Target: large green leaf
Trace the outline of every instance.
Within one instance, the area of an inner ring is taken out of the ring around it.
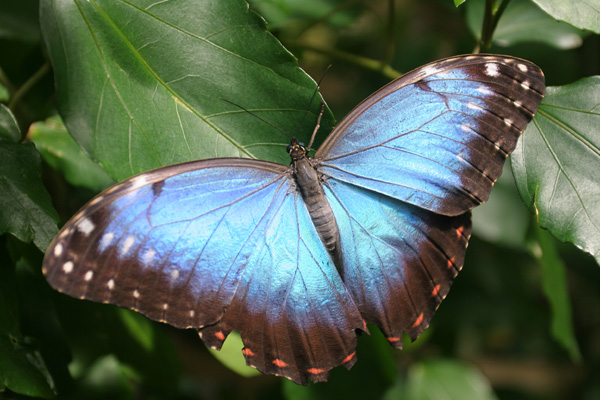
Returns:
[[[101,163],[113,178],[118,180],[155,167],[195,159],[231,156],[257,158],[286,163],[290,160],[284,149],[290,139],[254,116],[222,100],[232,101],[251,110],[254,114],[304,140],[308,139],[320,108],[318,101],[313,101],[308,117],[301,120],[317,85],[297,65],[297,61],[265,28],[265,22],[241,0],[157,2],[153,0],[113,1],[50,0],[41,3],[42,30],[55,71],[60,113],[69,131],[88,154]],[[322,123],[323,134],[330,130],[332,123],[329,112]]]
[[[561,87],[549,87],[537,114],[520,141],[512,157],[512,165],[518,189],[522,198],[531,211],[535,213],[541,227],[547,229],[560,240],[572,242],[585,251],[591,253],[600,264],[600,76],[583,79],[572,84]]]
[[[575,1],[553,0],[533,0],[537,5],[557,20],[565,21],[572,25],[581,29],[589,30],[600,34],[600,0],[579,0]]]
[[[569,49],[579,47],[583,42],[584,33],[566,23],[558,22],[540,9],[529,0],[512,0],[501,17],[493,37],[493,42],[498,45],[506,47],[521,43],[541,42],[559,49]],[[484,11],[485,1],[472,1],[467,3],[467,23],[474,36],[479,37],[481,29]]]

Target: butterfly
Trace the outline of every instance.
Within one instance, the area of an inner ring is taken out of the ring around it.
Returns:
[[[403,333],[415,340],[427,326],[461,268],[471,231],[471,209],[486,201],[506,159],[541,102],[545,90],[543,73],[535,64],[517,58],[492,55],[462,55],[433,62],[400,77],[370,96],[340,121],[311,159],[307,155],[308,148],[293,138],[288,150],[292,159],[289,166],[251,159],[219,158],[177,164],[146,172],[114,185],[91,200],[61,230],[46,252],[42,269],[51,286],[71,296],[133,309],[150,318],[180,328],[194,328],[209,347],[220,349],[231,330],[240,331],[246,363],[267,374],[284,376],[299,384],[327,380],[331,369],[339,364],[349,368],[356,362],[357,333],[368,332],[367,323],[377,324],[392,347],[401,348]]]

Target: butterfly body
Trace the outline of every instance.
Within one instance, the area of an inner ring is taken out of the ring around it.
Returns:
[[[312,220],[323,243],[333,258],[334,263],[339,266],[341,261],[340,242],[340,236],[333,212],[329,204],[313,161],[308,158],[306,154],[307,149],[294,138],[288,148],[291,158],[294,177]]]
[[[44,259],[44,273],[52,286],[74,297],[115,304],[181,328],[196,328],[207,345],[219,349],[232,329],[240,331],[247,363],[263,372],[285,376],[300,384],[327,380],[330,370],[337,365],[352,366],[356,361],[356,331],[367,331],[366,322],[378,325],[391,345],[400,349],[404,332],[414,340],[427,326],[461,268],[471,230],[470,209],[485,201],[504,164],[543,96],[545,79],[536,65],[508,56],[456,56],[420,67],[373,94],[344,118],[310,159],[302,145],[293,140],[289,148],[292,166],[247,159],[212,159],[168,166],[127,179],[97,196],[66,224],[49,248]]]

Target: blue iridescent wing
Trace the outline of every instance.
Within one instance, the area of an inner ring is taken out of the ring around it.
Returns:
[[[527,61],[504,56],[468,55],[437,61],[415,70],[386,86],[365,100],[340,122],[315,154],[322,175],[376,191],[417,206],[443,215],[460,215],[487,200],[492,186],[500,175],[507,156],[514,150],[518,138],[537,109],[544,92],[544,78],[540,68]]]
[[[232,329],[239,330],[245,346],[244,353],[249,364],[264,372],[282,375],[302,384],[326,379],[332,367],[343,364],[349,367],[355,362],[356,329],[366,329],[359,312],[318,236],[287,167],[266,162],[236,159],[216,159],[176,165],[145,173],[115,185],[95,198],[68,222],[48,249],[44,262],[44,274],[53,287],[74,297],[118,305],[136,310],[150,318],[182,328],[199,328],[204,342],[218,349]]]
[[[402,347],[402,333],[406,332],[413,340],[427,327],[434,312],[448,292],[453,279],[461,268],[471,230],[470,210],[487,199],[493,184],[500,175],[507,156],[514,150],[518,138],[537,109],[544,92],[544,78],[540,69],[530,62],[503,56],[469,55],[434,62],[409,73],[373,94],[342,120],[316,153],[315,160],[340,230],[342,259],[342,277],[346,286],[352,293],[365,320],[378,325],[393,346]]]
[[[471,231],[470,213],[453,217],[443,216],[397,200],[382,194],[332,179],[325,183],[325,190],[334,211],[340,231],[342,252],[342,276],[345,284],[352,294],[365,320],[378,326],[391,345],[397,348],[402,348],[402,335],[405,331],[413,341],[426,329],[437,308],[448,292],[453,279],[461,269]]]

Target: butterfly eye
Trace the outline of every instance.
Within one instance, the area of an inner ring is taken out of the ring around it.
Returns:
[[[289,144],[286,149],[287,153],[291,153],[291,152],[293,148],[294,147],[290,144]]]

